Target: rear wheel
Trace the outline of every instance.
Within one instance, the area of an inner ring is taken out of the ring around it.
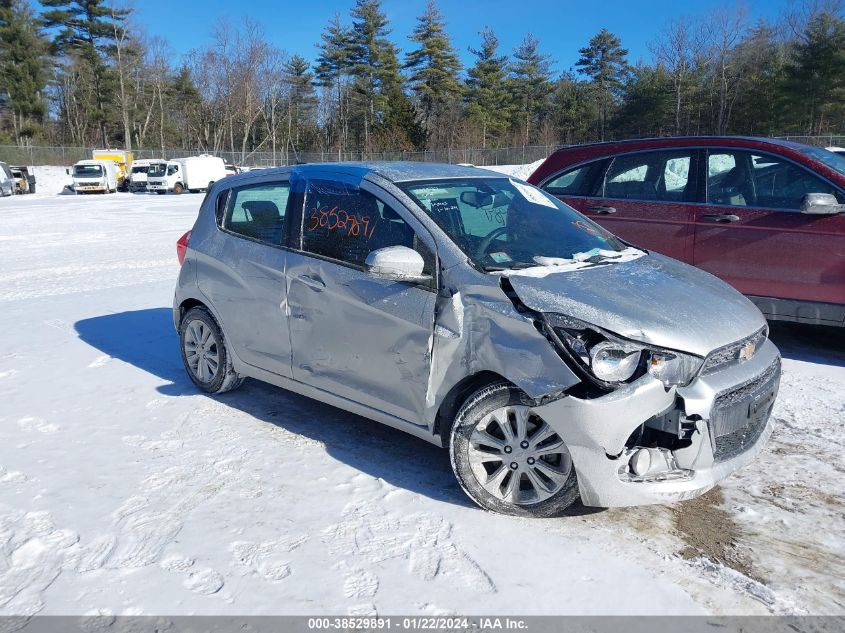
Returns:
[[[235,389],[242,384],[243,379],[234,371],[221,329],[205,307],[195,307],[188,311],[181,323],[180,332],[181,354],[186,371],[194,384],[207,393],[221,393]]]
[[[177,182],[174,186],[173,189],[173,193],[177,195],[183,193],[184,189],[182,184]]]
[[[471,499],[485,509],[506,514],[536,517],[549,517],[561,514],[579,498],[577,478],[570,454],[564,442],[548,424],[531,411],[531,401],[526,395],[509,384],[502,382],[480,389],[467,400],[456,415],[451,432],[449,449],[452,467],[461,486]]]

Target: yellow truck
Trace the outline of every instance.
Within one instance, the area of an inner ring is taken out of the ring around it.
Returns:
[[[114,149],[102,149],[92,151],[92,159],[97,160],[108,160],[114,162],[117,167],[117,171],[118,190],[123,191],[128,190],[129,180],[129,175],[131,172],[131,167],[133,160],[133,154],[129,151]]]

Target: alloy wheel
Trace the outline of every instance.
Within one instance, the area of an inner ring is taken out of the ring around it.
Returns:
[[[572,469],[572,460],[564,442],[548,424],[532,413],[528,406],[515,405],[502,407],[491,412],[482,418],[471,433],[467,449],[467,454],[471,470],[480,485],[489,493],[501,501],[519,505],[538,503],[554,495],[564,487]]]

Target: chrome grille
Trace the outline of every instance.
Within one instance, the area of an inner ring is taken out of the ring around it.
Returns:
[[[716,398],[711,416],[711,431],[714,449],[714,457],[717,462],[728,460],[745,451],[756,442],[765,428],[778,390],[781,370],[779,358],[759,376],[720,394]]]
[[[742,359],[740,355],[744,347],[749,343],[754,343],[755,354],[762,347],[767,338],[768,332],[767,327],[763,326],[759,331],[752,335],[734,343],[727,345],[714,351],[710,354],[706,358],[701,371],[701,375],[711,374],[721,370],[729,366],[743,362],[749,358]]]

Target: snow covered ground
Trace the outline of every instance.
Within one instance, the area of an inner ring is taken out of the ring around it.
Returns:
[[[346,613],[681,614],[845,613],[845,464],[845,337],[842,332],[784,326],[772,328],[785,357],[782,391],[774,411],[778,427],[763,456],[706,497],[676,506],[600,511],[581,507],[564,519],[528,520],[487,514],[469,503],[454,480],[445,452],[397,431],[251,380],[239,391],[215,399],[198,393],[182,370],[170,309],[176,273],[175,241],[193,222],[202,195],[56,195],[64,183],[62,169],[38,169],[39,193],[0,201],[0,614],[288,614]]]

